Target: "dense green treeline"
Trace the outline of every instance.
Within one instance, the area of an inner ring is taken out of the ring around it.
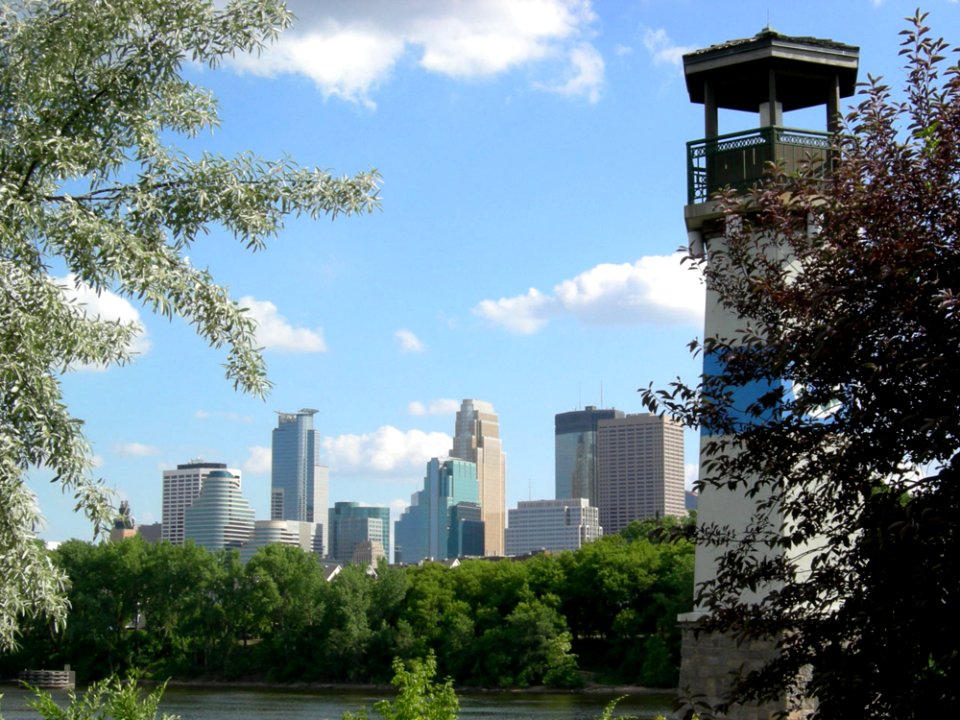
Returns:
[[[392,660],[436,656],[439,674],[465,686],[581,685],[586,670],[602,680],[668,687],[675,685],[679,655],[676,615],[692,606],[693,545],[679,532],[667,533],[654,524],[636,524],[626,534],[607,537],[575,552],[535,556],[522,561],[470,560],[453,569],[434,563],[402,568],[382,565],[374,578],[358,566],[347,566],[329,583],[317,558],[287,545],[264,547],[244,566],[235,552],[211,553],[192,545],[148,544],[137,538],[114,544],[64,543],[52,556],[71,578],[69,620],[62,629],[39,623],[25,629],[19,651],[0,657],[0,672],[7,677],[26,667],[58,667],[68,662],[85,681],[139,669],[152,677],[243,679],[275,681],[386,682],[393,676]]]

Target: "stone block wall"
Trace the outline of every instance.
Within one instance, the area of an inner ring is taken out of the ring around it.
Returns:
[[[776,648],[774,640],[760,640],[738,643],[736,639],[728,635],[718,633],[696,632],[699,622],[695,621],[680,621],[682,636],[682,656],[680,674],[679,691],[681,700],[703,702],[713,707],[727,699],[732,680],[738,676],[759,668],[774,657]],[[780,701],[758,705],[734,705],[724,714],[716,714],[717,718],[728,720],[771,720],[786,708],[786,702]],[[815,706],[812,700],[806,699],[801,704],[801,709],[790,713],[787,720],[804,720]],[[677,715],[682,718],[690,712],[688,708]],[[706,713],[701,712],[701,720],[705,720]]]

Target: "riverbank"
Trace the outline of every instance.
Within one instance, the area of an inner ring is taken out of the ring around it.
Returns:
[[[223,680],[200,678],[192,680],[172,679],[167,682],[167,687],[173,688],[258,690],[295,691],[321,691],[387,693],[393,692],[393,686],[389,684],[308,682],[285,683],[249,680]],[[456,693],[475,694],[549,694],[553,695],[572,694],[647,696],[658,696],[674,694],[677,689],[652,688],[635,685],[612,685],[589,682],[582,687],[570,689],[545,686],[534,686],[523,688],[487,688],[475,686],[455,686]],[[144,684],[155,685],[160,683],[144,680]]]

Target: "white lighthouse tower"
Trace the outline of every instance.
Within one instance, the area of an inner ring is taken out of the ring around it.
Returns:
[[[763,178],[766,163],[775,161],[789,169],[818,155],[829,172],[830,133],[838,131],[840,98],[854,94],[858,65],[858,48],[827,40],[785,36],[768,29],[751,38],[727,42],[684,55],[685,78],[691,102],[704,105],[705,138],[688,143],[688,197],[684,212],[691,250],[706,257],[724,252],[728,230],[725,218],[711,195],[727,186],[746,194]],[[698,697],[713,705],[724,702],[733,674],[757,668],[773,657],[776,640],[738,643],[733,637],[697,631],[707,611],[698,606],[680,618],[683,634],[680,690],[683,697]],[[744,535],[756,509],[758,498],[748,496],[746,488],[731,489],[705,486],[698,501],[698,523],[725,526],[735,539]],[[723,305],[707,283],[704,338],[725,338],[735,341],[745,321]],[[715,578],[718,557],[724,552],[724,546],[697,545],[694,582],[699,585]],[[784,113],[824,105],[826,123],[821,131],[785,128]],[[719,110],[756,113],[759,125],[754,129],[726,134],[719,133]],[[726,713],[731,720],[766,720],[785,707],[783,702],[761,706],[732,706]],[[746,407],[771,386],[732,388],[734,407]],[[706,477],[704,448],[716,437],[708,426],[701,433],[700,477]],[[724,360],[711,353],[704,353],[704,376],[715,375]]]

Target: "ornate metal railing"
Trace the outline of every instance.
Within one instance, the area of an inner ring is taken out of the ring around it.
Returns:
[[[813,165],[818,173],[826,173],[830,166],[830,133],[775,127],[763,128],[722,135],[712,138],[687,142],[688,176],[688,204],[706,202],[713,193],[727,187],[746,192],[764,177],[768,162],[779,162],[788,173],[805,165]]]

